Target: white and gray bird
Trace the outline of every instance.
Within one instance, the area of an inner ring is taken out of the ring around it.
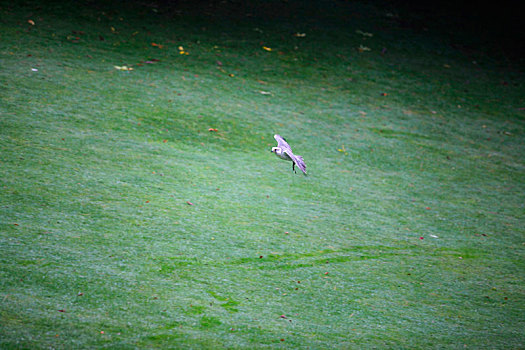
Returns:
[[[278,146],[272,148],[271,152],[283,160],[292,161],[292,169],[296,174],[295,168],[296,164],[302,172],[307,176],[306,167],[304,162],[303,157],[298,155],[294,155],[291,148],[284,138],[277,134],[275,134],[274,137],[278,143]]]

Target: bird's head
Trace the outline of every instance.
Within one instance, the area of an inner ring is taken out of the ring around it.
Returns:
[[[278,147],[272,147],[271,152],[274,153],[279,154],[281,151],[282,150]]]

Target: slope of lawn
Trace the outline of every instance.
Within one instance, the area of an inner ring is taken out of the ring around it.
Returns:
[[[89,0],[75,5],[39,2],[0,2],[0,348],[7,348],[372,348],[524,348],[525,318],[525,138],[523,66],[495,44],[398,8],[347,2],[211,2],[192,7],[190,2],[100,4]],[[292,173],[291,165],[270,153],[277,132],[306,160],[308,176]]]

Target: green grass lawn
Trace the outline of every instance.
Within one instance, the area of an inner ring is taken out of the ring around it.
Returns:
[[[91,2],[80,5],[0,2],[0,349],[77,348],[473,348],[519,349],[525,347],[525,135],[523,65],[498,48],[437,21],[424,23],[418,15],[400,9],[346,2],[329,2],[319,5],[276,1],[250,5],[214,2],[195,10],[182,1],[181,6],[123,3],[110,7]],[[306,160],[309,175],[292,174],[291,165],[270,153],[277,132]]]

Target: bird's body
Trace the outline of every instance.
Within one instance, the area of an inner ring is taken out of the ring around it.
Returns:
[[[280,136],[277,133],[274,137],[278,143],[278,147],[273,147],[271,151],[276,154],[279,158],[289,161],[292,161],[292,168],[295,173],[295,165],[297,165],[302,172],[306,175],[306,165],[304,162],[303,157],[298,155],[294,155],[291,148],[288,144],[285,139]]]

